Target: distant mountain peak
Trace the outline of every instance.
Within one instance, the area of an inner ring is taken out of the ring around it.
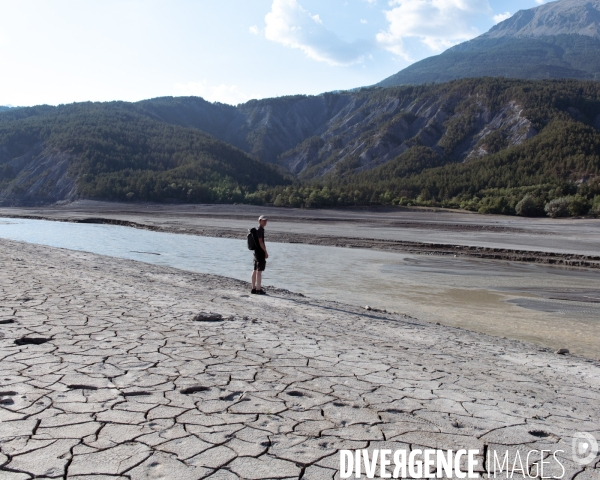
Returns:
[[[526,79],[563,79],[600,80],[600,0],[559,0],[530,9],[519,11],[510,18],[498,24],[481,36],[453,47],[439,55],[430,57],[415,63],[378,83],[382,87],[412,84],[441,83],[456,79],[489,76]]]
[[[498,24],[479,38],[526,37],[538,37],[570,34],[583,35],[600,39],[600,0],[560,0],[555,2],[548,3],[531,9],[519,11],[510,18]]]

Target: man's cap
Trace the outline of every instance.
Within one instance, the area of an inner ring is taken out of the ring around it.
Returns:
[[[261,215],[258,220],[260,221],[264,220],[268,220],[268,219],[265,215]]]

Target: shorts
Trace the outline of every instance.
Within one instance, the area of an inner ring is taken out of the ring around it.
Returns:
[[[254,271],[257,271],[262,272],[265,270],[266,266],[266,259],[263,257],[259,257],[255,256],[254,259]]]

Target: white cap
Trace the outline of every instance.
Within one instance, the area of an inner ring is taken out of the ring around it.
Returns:
[[[264,215],[261,215],[258,220],[261,221],[265,220],[265,221],[269,219]]]

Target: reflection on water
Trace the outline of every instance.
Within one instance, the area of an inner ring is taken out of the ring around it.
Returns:
[[[265,275],[266,282],[314,297],[332,299],[356,305],[369,305],[408,314],[415,317],[506,337],[526,340],[595,357],[600,356],[600,275],[593,271],[446,256],[442,257],[294,244],[271,244],[269,248],[270,257]],[[0,222],[0,237],[130,259],[188,270],[229,276],[249,280],[253,254],[246,249],[245,241],[153,232],[117,226],[5,219]]]

